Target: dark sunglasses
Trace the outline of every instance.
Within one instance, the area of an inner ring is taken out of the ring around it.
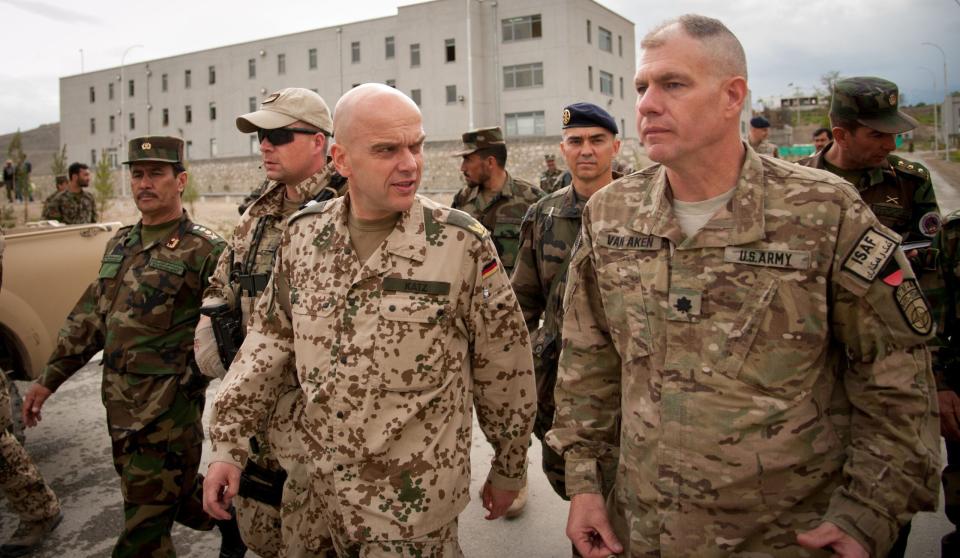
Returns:
[[[323,132],[319,130],[314,130],[302,128],[291,128],[279,128],[267,130],[263,129],[257,129],[257,136],[260,143],[267,138],[273,146],[280,146],[292,142],[294,138],[295,133],[314,135]]]

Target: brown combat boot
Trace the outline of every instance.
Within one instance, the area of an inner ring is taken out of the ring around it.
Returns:
[[[520,490],[518,494],[504,515],[508,519],[513,519],[518,517],[523,513],[527,500],[528,492],[527,485],[524,485]]]
[[[10,539],[0,547],[0,557],[6,558],[23,556],[33,551],[45,540],[45,536],[56,528],[63,519],[63,515],[60,511],[56,516],[46,519],[35,521],[20,521],[18,528]]]

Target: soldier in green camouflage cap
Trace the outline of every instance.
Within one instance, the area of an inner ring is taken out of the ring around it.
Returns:
[[[552,154],[546,154],[544,158],[547,169],[540,174],[539,185],[540,189],[547,193],[551,193],[557,189],[556,184],[557,178],[563,174],[563,171],[556,167],[556,156]]]
[[[98,279],[87,288],[61,328],[57,345],[37,383],[32,385],[24,400],[24,422],[29,426],[37,424],[44,401],[99,351],[103,350],[102,400],[105,406],[115,468],[120,476],[124,505],[125,526],[112,553],[114,557],[163,557],[175,555],[170,533],[174,521],[199,530],[210,530],[216,523],[202,510],[201,478],[198,474],[203,436],[201,419],[208,380],[197,371],[192,349],[202,292],[222,250],[224,241],[207,227],[193,223],[182,207],[181,196],[188,180],[183,164],[183,139],[157,136],[132,139],[129,146],[131,190],[142,219],[133,226],[122,227],[106,246]],[[244,552],[235,520],[218,524],[224,537],[220,557],[241,557]]]
[[[462,134],[463,148],[455,153],[453,157],[462,157],[461,170],[467,183],[454,197],[451,207],[465,211],[485,226],[490,232],[505,270],[509,275],[513,269],[519,245],[520,225],[528,207],[544,195],[543,191],[528,182],[513,176],[506,170],[507,147],[500,127],[486,127]]]

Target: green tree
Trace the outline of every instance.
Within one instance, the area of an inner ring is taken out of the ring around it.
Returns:
[[[66,161],[66,152],[67,146],[64,144],[58,153],[54,153],[50,169],[54,177],[67,174],[68,168]]]
[[[825,91],[825,97],[832,98],[833,88],[835,83],[840,77],[840,72],[835,70],[830,70],[821,75],[820,79]]]
[[[94,181],[93,185],[96,192],[96,197],[100,219],[102,220],[105,212],[109,206],[111,200],[114,196],[114,180],[110,160],[108,157],[106,150],[102,150],[95,166]]]
[[[195,203],[199,197],[199,192],[195,181],[187,166],[186,165],[188,180],[182,195],[182,201],[189,206],[191,218],[196,218]]]
[[[10,159],[15,169],[14,182],[15,191],[21,195],[24,203],[24,222],[29,221],[29,207],[28,202],[31,195],[28,180],[28,175],[24,163],[27,157],[22,147],[22,139],[20,130],[18,129],[11,140],[7,152],[8,159]]]

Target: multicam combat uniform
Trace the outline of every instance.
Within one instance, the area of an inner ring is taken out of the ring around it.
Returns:
[[[286,186],[281,183],[273,183],[249,208],[240,219],[204,294],[204,306],[226,301],[232,307],[239,304],[242,310],[244,326],[248,322],[257,298],[263,290],[273,269],[274,259],[287,218],[293,213],[284,204]],[[291,546],[297,543],[297,536],[281,539],[281,510],[271,497],[245,493],[235,499],[238,522],[245,544],[263,558],[292,555]],[[342,195],[346,189],[346,180],[337,173],[331,164],[295,187],[304,202],[321,197],[328,199]],[[291,361],[287,382],[276,405],[287,412],[271,413],[265,424],[274,425],[281,433],[295,430],[282,422],[292,419],[302,402],[295,369]],[[265,476],[280,479],[288,467],[282,468],[273,454],[269,433],[265,429],[257,433],[251,449],[250,467],[266,470]],[[279,448],[285,454],[303,453],[303,445],[295,444],[291,447]],[[294,508],[289,498],[284,510],[293,512]],[[299,406],[288,400],[300,401]],[[291,520],[287,518],[283,521],[289,524]]]
[[[480,193],[481,187],[466,186],[455,195],[451,207],[464,211],[482,224],[490,233],[500,259],[508,276],[512,273],[519,247],[520,226],[529,206],[545,195],[540,189],[521,179],[513,177],[508,173],[502,189],[486,204]]]
[[[694,237],[685,239],[671,209],[665,169],[656,165],[609,185],[591,198],[584,211],[581,241],[571,260],[557,389],[557,416],[547,441],[565,456],[568,494],[600,492],[597,462],[607,454],[620,453],[610,516],[628,556],[800,555],[795,534],[829,520],[863,544],[871,556],[884,556],[896,536],[899,519],[936,506],[939,442],[929,352],[923,345],[933,331],[931,317],[893,232],[881,225],[849,186],[830,174],[759,156],[749,148],[733,198]],[[839,375],[838,361],[847,356],[853,363]],[[830,552],[803,551],[814,557]]]
[[[0,369],[0,487],[10,506],[20,519],[27,522],[40,521],[55,517],[60,514],[61,508],[57,497],[46,483],[30,457],[12,432],[13,420],[11,414],[10,387],[6,372]],[[0,229],[0,286],[2,286],[2,257],[4,246],[3,233]]]
[[[97,222],[96,200],[93,195],[86,191],[76,192],[64,191],[46,201],[43,213],[43,219],[56,220],[66,224],[84,224]]]
[[[249,455],[245,440],[255,433],[283,385],[284,371],[295,354],[298,377],[306,400],[302,426],[306,434],[311,484],[319,505],[312,519],[311,549],[318,553],[332,543],[343,556],[457,556],[455,519],[469,499],[472,406],[476,404],[479,423],[495,450],[490,479],[497,488],[516,491],[525,484],[526,451],[535,410],[531,351],[519,307],[484,228],[466,215],[418,196],[380,247],[363,264],[358,260],[347,230],[348,196],[306,208],[291,217],[283,238],[269,293],[259,299],[248,335],[217,398],[211,433],[215,460],[243,466]]]
[[[124,500],[125,524],[113,556],[173,556],[170,528],[175,520],[194,529],[209,530],[215,523],[202,509],[202,478],[198,475],[203,435],[201,419],[208,380],[195,371],[192,348],[202,292],[224,246],[223,240],[210,230],[191,222],[185,211],[172,235],[144,246],[141,240],[142,223],[120,229],[107,246],[97,280],[90,285],[68,317],[39,383],[54,391],[103,348],[102,396],[107,412],[107,424],[112,441],[115,467],[120,476]]]

